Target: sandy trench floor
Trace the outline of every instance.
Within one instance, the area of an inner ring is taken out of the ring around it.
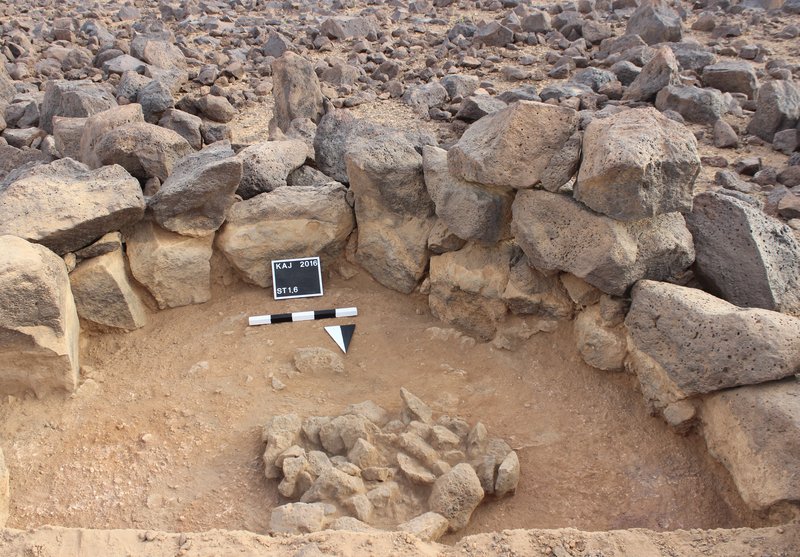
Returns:
[[[12,477],[11,527],[24,529],[44,525],[101,528],[142,528],[181,532],[216,528],[267,533],[271,507],[282,503],[275,481],[263,477],[261,429],[272,414],[326,415],[340,413],[348,404],[370,399],[393,412],[399,411],[399,387],[406,386],[440,412],[484,422],[492,435],[504,437],[521,455],[522,476],[517,495],[480,506],[467,529],[443,541],[454,541],[462,535],[513,528],[574,528],[596,530],[642,527],[660,530],[749,526],[764,524],[745,509],[726,471],[709,456],[699,435],[677,436],[658,419],[648,416],[632,376],[595,370],[585,365],[575,351],[570,322],[553,333],[537,333],[514,351],[496,349],[490,344],[463,345],[459,339],[436,340],[429,329],[446,327],[429,313],[425,296],[406,296],[381,287],[364,270],[349,280],[328,272],[325,297],[275,302],[269,290],[236,282],[226,287],[215,283],[212,302],[153,313],[146,328],[127,334],[83,334],[82,346],[83,382],[76,393],[40,399],[8,397],[0,403],[0,442]],[[357,324],[344,374],[297,374],[291,362],[295,348],[313,345],[338,350],[322,328],[333,321],[247,327],[247,315],[315,309],[358,306],[360,316],[335,322]],[[272,376],[287,385],[283,390],[272,389]]]

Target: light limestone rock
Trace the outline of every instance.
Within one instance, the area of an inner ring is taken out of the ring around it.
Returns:
[[[15,394],[31,391],[39,395],[56,390],[73,391],[77,385],[79,365],[78,341],[79,337],[79,323],[64,261],[45,247],[28,242],[15,236],[3,235],[0,239],[0,341],[0,393]]]
[[[265,287],[272,286],[271,260],[307,256],[311,254],[320,255],[323,267],[337,257],[342,251],[355,223],[352,210],[346,201],[344,188],[339,184],[316,187],[284,187],[235,204],[231,207],[225,224],[218,235],[217,245],[228,260],[239,272],[246,281]]]
[[[183,236],[162,229],[150,221],[141,221],[132,231],[127,240],[127,252],[132,274],[153,296],[161,309],[201,303],[210,300],[210,262],[214,235],[198,238]]]
[[[78,314],[83,319],[101,327],[129,330],[140,328],[146,324],[146,311],[141,300],[130,285],[126,271],[124,258],[121,249],[82,261],[69,276]]]

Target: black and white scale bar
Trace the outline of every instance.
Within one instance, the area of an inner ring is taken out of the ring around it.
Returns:
[[[357,307],[352,307],[348,308],[341,308],[312,311],[308,311],[257,316],[249,317],[249,326],[315,320],[330,318],[353,317],[358,316]]]

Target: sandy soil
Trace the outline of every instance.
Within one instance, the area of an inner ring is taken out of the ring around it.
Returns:
[[[503,529],[572,527],[589,530],[643,527],[654,530],[754,526],[762,523],[745,510],[726,472],[709,457],[699,436],[676,436],[659,420],[648,416],[632,377],[588,368],[575,352],[570,323],[551,334],[538,333],[513,353],[488,344],[463,345],[459,339],[436,340],[428,329],[443,325],[430,315],[425,296],[404,296],[380,286],[363,271],[348,281],[333,273],[326,281],[325,297],[275,302],[270,291],[236,282],[225,287],[217,283],[211,303],[152,313],[148,327],[128,334],[84,334],[82,385],[74,395],[41,400],[8,398],[0,404],[0,437],[13,482],[10,527],[30,528],[46,524],[75,527],[155,529],[180,532],[221,528],[266,533],[272,506],[282,503],[274,481],[263,478],[261,428],[271,414],[325,415],[339,412],[348,404],[370,399],[393,411],[399,408],[399,387],[406,386],[437,410],[485,423],[492,434],[505,437],[520,454],[523,473],[517,496],[482,505],[462,535]],[[338,350],[323,330],[324,321],[247,328],[247,315],[324,308],[357,306],[356,331],[343,375],[297,375],[291,362],[295,348],[314,345]],[[277,377],[287,388],[274,391],[271,378]]]

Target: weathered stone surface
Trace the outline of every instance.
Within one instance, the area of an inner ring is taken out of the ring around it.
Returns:
[[[360,149],[365,142],[383,142],[390,138],[395,141],[407,142],[419,152],[424,145],[437,145],[436,140],[432,135],[424,133],[398,130],[378,125],[368,121],[355,118],[347,111],[338,110],[327,113],[321,120],[317,128],[314,140],[315,159],[318,169],[335,180],[344,183],[349,182],[346,164],[346,155],[352,149]]]
[[[320,531],[324,529],[328,521],[326,514],[326,505],[322,503],[289,503],[276,507],[272,511],[270,521],[270,531],[274,533],[299,534],[305,534]]]
[[[404,423],[408,424],[415,420],[426,424],[432,424],[432,409],[418,397],[402,386],[400,392],[403,405],[401,411],[401,419]]]
[[[40,127],[49,133],[53,132],[52,121],[54,116],[85,117],[111,108],[117,104],[112,93],[105,86],[87,80],[83,81],[49,80],[45,86],[45,93],[42,105],[40,119]]]
[[[495,497],[502,497],[510,493],[515,492],[519,482],[520,476],[520,464],[518,454],[514,451],[510,451],[499,466],[497,472],[497,478],[495,482],[494,491]]]
[[[594,210],[619,220],[632,221],[676,211],[686,212],[691,210],[694,182],[700,171],[700,160],[694,135],[684,126],[667,118],[651,107],[620,112],[607,118],[595,119],[587,127],[583,142],[583,158],[574,191],[575,198]]]
[[[737,306],[752,307],[788,312],[800,312],[800,244],[789,227],[779,221],[767,216],[756,208],[731,196],[712,192],[704,192],[695,198],[693,211],[687,217],[687,224],[693,235],[696,254],[696,271],[715,293]]]
[[[796,127],[800,119],[800,89],[793,82],[784,80],[773,80],[765,83],[759,88],[756,98],[756,111],[747,128],[748,133],[755,135],[771,143],[776,132]]]
[[[328,468],[316,479],[310,489],[302,496],[301,501],[305,503],[322,502],[328,502],[340,505],[345,505],[348,499],[357,495],[364,494],[366,490],[363,482],[360,477],[351,475],[336,468]]]
[[[576,129],[578,121],[577,112],[567,108],[530,101],[519,101],[504,109],[482,118],[467,129],[458,142],[448,152],[448,164],[452,174],[462,179],[487,185],[519,189],[531,187],[539,182],[550,160],[563,146]]]
[[[141,105],[145,121],[154,124],[158,122],[166,110],[173,109],[175,105],[171,90],[167,84],[161,80],[153,79],[138,91],[136,99],[137,103]]]
[[[0,239],[0,391],[7,394],[19,394],[26,391],[32,391],[39,395],[55,390],[73,391],[77,385],[79,365],[78,341],[79,323],[64,261],[47,248],[10,235],[2,235]]]
[[[94,170],[72,159],[61,159],[49,164],[21,169],[11,174],[0,185],[0,234],[12,234],[45,245],[60,255],[88,245],[109,231],[118,230],[141,219],[144,213],[144,199],[138,182],[121,167],[116,165]]]
[[[162,229],[150,221],[146,220],[138,223],[126,240],[128,257],[132,274],[153,296],[161,309],[205,302],[210,300],[210,262],[214,235],[198,238],[183,236]]]
[[[489,96],[485,94],[477,94],[468,97],[464,100],[454,118],[471,122],[481,119],[485,116],[506,108],[507,103],[496,97]]]
[[[375,31],[375,21],[373,18],[353,16],[334,16],[323,21],[320,27],[320,32],[332,39],[362,38]]]
[[[448,98],[448,93],[444,86],[438,82],[433,82],[407,88],[402,98],[403,102],[414,108],[418,114],[424,118],[428,118],[430,108],[442,105]]]
[[[662,89],[656,97],[655,106],[659,111],[672,110],[679,113],[689,122],[704,124],[712,124],[726,112],[726,107],[721,93],[711,89],[703,89],[692,86],[683,86],[671,85]]]
[[[626,34],[635,34],[640,36],[647,44],[651,45],[663,42],[680,42],[682,38],[682,25],[680,16],[665,3],[657,0],[641,3],[629,20],[626,29]]]
[[[84,320],[98,326],[126,330],[133,330],[146,325],[146,312],[141,300],[131,287],[125,268],[125,261],[122,251],[118,249],[109,253],[85,260],[79,264],[69,275],[70,282],[78,314]]]
[[[343,249],[346,241],[354,226],[353,211],[346,201],[344,188],[339,183],[325,186],[309,187],[283,187],[234,204],[229,211],[227,220],[218,236],[217,244],[225,256],[247,281],[263,287],[270,286],[272,280],[270,260],[306,256],[311,253],[321,256],[324,264],[337,256]]]
[[[676,57],[669,47],[665,46],[658,49],[655,55],[643,68],[626,90],[623,96],[623,100],[652,102],[660,90],[669,85],[680,85],[680,69]]]
[[[298,443],[302,428],[302,420],[295,414],[272,416],[262,431],[262,440],[267,444],[262,458],[265,465],[265,474],[268,479],[280,478],[282,471],[280,466],[276,465],[276,460],[285,451]]]
[[[430,287],[429,304],[434,315],[442,320],[484,340],[489,340],[494,336],[498,323],[506,313],[506,305],[501,299],[508,283],[510,261],[512,252],[510,246],[506,244],[488,247],[478,244],[468,244],[464,249],[430,258]]]
[[[98,168],[104,164],[100,161],[95,152],[95,147],[103,135],[115,128],[129,123],[144,122],[144,116],[140,104],[135,103],[127,105],[114,107],[95,114],[86,119],[79,137],[79,159],[91,168]],[[57,116],[54,120],[54,128],[62,126],[61,118]]]
[[[318,78],[311,63],[293,52],[287,51],[272,64],[273,74],[273,94],[275,98],[274,123],[284,132],[288,131],[291,121],[297,118],[308,118],[317,123],[325,112]]]
[[[13,80],[9,76],[4,64],[0,68],[0,101],[10,102],[11,100],[17,93]]]
[[[747,505],[758,511],[764,511],[780,502],[800,502],[800,468],[796,465],[800,458],[800,382],[792,380],[744,387],[715,394],[704,401],[701,416],[704,436],[710,453],[723,463],[730,472],[740,494]]]
[[[423,167],[426,187],[435,205],[436,214],[446,223],[449,230],[464,240],[475,240],[494,243],[507,234],[512,199],[509,190],[476,184],[457,178],[449,172],[446,151],[435,146],[424,146],[423,151]]]
[[[83,131],[88,118],[75,118],[56,116],[52,118],[53,130],[52,134],[55,142],[56,149],[61,156],[65,158],[68,157],[77,160],[81,160],[80,145]]]
[[[568,197],[544,191],[526,191],[518,193],[512,207],[512,231],[518,243],[535,267],[544,270],[562,270],[573,274],[609,294],[623,295],[632,284],[641,278],[664,279],[684,271],[695,260],[691,236],[680,213],[671,213],[631,222],[622,222],[594,213]]]
[[[657,406],[691,396],[733,387],[780,379],[795,374],[800,367],[800,345],[796,342],[800,329],[800,319],[768,310],[739,308],[702,291],[670,284],[644,280],[637,283],[632,292],[633,302],[625,321],[634,348],[649,356],[658,366],[653,369],[636,369],[642,383],[663,385],[653,395]],[[643,376],[657,374],[656,379]]]
[[[422,158],[411,143],[403,137],[395,134],[387,134],[382,136],[352,144],[346,155],[347,172],[355,199],[356,218],[359,226],[359,240],[355,258],[374,278],[387,287],[406,293],[414,289],[424,273],[428,260],[427,243],[428,235],[433,223],[434,204],[428,194],[423,177]]]
[[[164,182],[159,190],[148,202],[148,206],[153,212],[155,221],[164,228],[184,235],[197,237],[212,234],[222,225],[228,210],[235,201],[234,193],[239,185],[242,174],[242,163],[234,156],[234,152],[228,141],[220,141],[198,152],[190,154],[176,163],[171,174]]]
[[[595,368],[608,371],[618,371],[622,369],[627,351],[625,334],[620,327],[612,327],[603,320],[599,306],[595,305],[586,309],[579,314],[574,323],[574,328],[578,350],[586,363]]]
[[[236,109],[230,103],[226,97],[213,95],[205,95],[195,100],[194,105],[201,115],[216,122],[226,123],[231,121],[236,115]]]
[[[571,301],[561,284],[557,275],[546,275],[531,267],[527,255],[515,253],[512,257],[512,261],[507,285],[502,295],[502,299],[513,313],[518,314],[535,315],[546,318],[563,319],[572,317],[573,306]]]
[[[189,143],[193,149],[197,150],[201,149],[203,141],[201,132],[202,118],[183,111],[171,108],[165,111],[158,123],[159,126],[173,131],[177,133]]]
[[[425,541],[429,541],[434,542],[439,540],[447,531],[449,524],[448,520],[440,514],[433,512],[427,512],[397,526],[397,530],[410,533]]]
[[[122,237],[121,233],[117,231],[113,231],[106,234],[90,245],[75,252],[78,259],[86,259],[100,256],[122,248]]]
[[[704,86],[714,88],[724,92],[736,92],[746,94],[749,99],[753,97],[759,86],[757,76],[753,65],[745,61],[724,61],[712,65],[704,66],[702,74],[702,81]]]
[[[435,483],[428,502],[431,510],[445,517],[449,524],[449,531],[458,531],[466,526],[474,510],[480,503],[485,495],[474,469],[468,464],[462,463],[457,465],[449,472],[438,478]]]
[[[325,374],[334,373],[339,374],[344,373],[345,369],[344,361],[340,355],[330,350],[319,347],[304,347],[296,350],[293,356],[294,367],[301,373],[318,374]]]
[[[104,134],[95,145],[94,151],[98,161],[103,165],[118,164],[124,168],[133,176],[140,179],[156,177],[163,182],[169,175],[176,162],[193,151],[188,142],[176,132],[152,124],[134,122],[117,127]]]
[[[574,176],[577,174],[581,161],[583,136],[583,132],[575,132],[564,144],[560,150],[553,155],[541,176],[541,186],[548,191],[556,192]]]
[[[288,140],[284,141],[270,141],[258,143],[248,147],[239,152],[236,158],[242,164],[241,179],[236,193],[244,199],[249,199],[261,193],[269,192],[286,185],[289,174],[302,166],[306,159],[307,148],[304,142],[297,140]]]
[[[411,457],[401,452],[397,454],[398,467],[401,471],[412,484],[423,486],[433,484],[437,477],[424,466]]]

